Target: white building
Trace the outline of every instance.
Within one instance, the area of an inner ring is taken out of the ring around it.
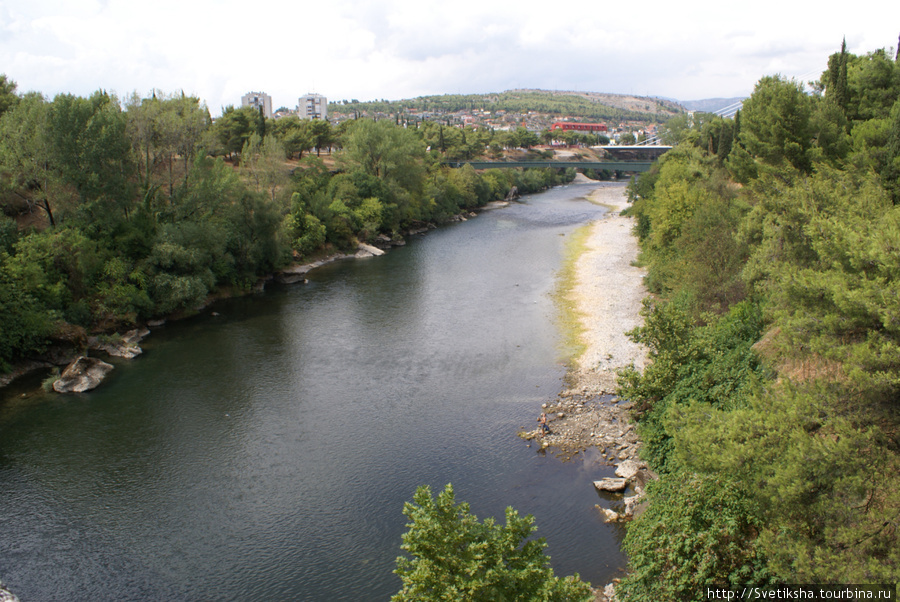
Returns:
[[[299,98],[297,113],[301,119],[318,119],[327,120],[327,98],[318,94],[311,93]]]
[[[272,102],[271,96],[262,92],[249,92],[242,97],[242,107],[252,107],[256,109],[262,108],[265,118],[270,119],[273,117]]]

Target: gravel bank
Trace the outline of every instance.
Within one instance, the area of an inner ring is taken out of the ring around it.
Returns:
[[[639,313],[641,302],[647,293],[643,284],[644,270],[632,265],[639,253],[637,238],[632,234],[633,218],[619,215],[628,205],[625,192],[625,185],[599,188],[592,195],[591,200],[609,207],[611,211],[605,218],[592,223],[587,243],[587,250],[578,260],[576,266],[576,284],[573,292],[585,331],[586,350],[577,361],[577,370],[600,383],[601,392],[612,393],[615,388],[615,371],[632,363],[639,369],[643,369],[646,361],[646,352],[642,347],[629,340],[625,333],[643,323]]]
[[[643,285],[644,270],[632,265],[638,254],[637,240],[632,234],[633,218],[621,216],[620,212],[627,207],[625,184],[603,186],[592,193],[591,200],[609,207],[610,211],[605,217],[591,224],[585,251],[577,260],[575,268],[575,284],[571,293],[583,327],[585,351],[575,362],[567,377],[568,389],[543,405],[552,433],[542,438],[537,429],[520,434],[525,439],[536,439],[541,447],[551,448],[566,458],[590,447],[597,447],[608,462],[615,463],[625,460],[636,460],[640,444],[626,413],[631,404],[615,399],[616,370],[632,364],[642,370],[647,360],[646,350],[629,340],[624,333],[641,324],[640,309],[646,290]]]

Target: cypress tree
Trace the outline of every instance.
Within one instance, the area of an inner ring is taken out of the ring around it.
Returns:
[[[846,111],[849,101],[849,90],[847,77],[848,61],[848,54],[846,48],[846,40],[845,37],[842,43],[836,93],[836,99],[840,107]]]
[[[826,89],[826,98],[838,105],[845,113],[849,102],[849,90],[847,76],[847,72],[849,57],[846,48],[846,40],[844,37],[840,52],[832,54],[829,58],[827,76],[828,81],[824,82]]]
[[[717,157],[720,163],[723,165],[731,151],[733,138],[733,128],[727,121],[723,120],[720,130],[719,139],[719,143],[717,151]]]
[[[261,105],[258,109],[257,129],[257,133],[262,140],[265,136],[266,132],[265,116],[263,112],[263,108]]]

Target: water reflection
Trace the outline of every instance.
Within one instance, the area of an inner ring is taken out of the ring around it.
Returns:
[[[0,406],[0,480],[6,492],[0,514],[0,575],[24,599],[80,599],[87,590],[98,600],[146,600],[149,583],[162,588],[168,599],[385,600],[400,587],[393,568],[405,522],[401,507],[420,483],[438,489],[450,481],[479,517],[502,516],[506,505],[534,515],[557,571],[600,582],[609,578],[624,562],[616,547],[621,534],[600,521],[591,480],[613,472],[593,460],[566,463],[536,453],[514,436],[518,427],[532,424],[537,407],[560,391],[563,368],[558,360],[551,291],[565,236],[603,210],[582,200],[592,185],[578,185],[532,197],[523,203],[433,232],[379,258],[332,264],[311,274],[309,285],[271,289],[265,294],[217,304],[218,317],[201,317],[161,328],[146,340],[145,355],[133,363],[120,362],[110,382],[91,394]]]

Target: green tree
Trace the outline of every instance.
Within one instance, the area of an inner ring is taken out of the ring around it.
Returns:
[[[333,130],[328,121],[316,119],[311,121],[307,127],[310,136],[318,157],[322,149],[331,146],[335,139]]]
[[[284,148],[288,158],[292,158],[296,153],[299,159],[303,159],[303,153],[312,149],[314,145],[314,141],[309,127],[312,122],[308,120],[302,120],[295,114],[275,120],[271,126],[272,134],[280,141]]]
[[[762,78],[755,86],[753,94],[744,102],[741,119],[740,142],[751,156],[774,168],[781,168],[786,165],[805,173],[811,171],[811,159],[809,153],[813,136],[810,120],[812,113],[812,99],[804,92],[800,83],[777,76],[768,76]]]
[[[145,191],[150,188],[151,176],[158,160],[159,152],[158,146],[160,137],[159,126],[161,107],[161,102],[154,91],[150,98],[141,98],[135,91],[126,103],[126,112],[128,123],[128,132],[135,154],[141,186]]]
[[[257,192],[265,191],[270,195],[272,203],[276,203],[276,192],[287,183],[289,174],[285,161],[286,155],[283,145],[274,135],[268,135],[261,139],[255,132],[244,146],[241,152],[241,166],[255,185]]]
[[[38,94],[27,94],[15,106],[0,117],[0,187],[12,195],[21,199],[30,207],[36,206],[45,212],[51,226],[57,225],[56,210],[74,195],[66,185],[55,160],[49,137],[49,104]]]
[[[57,311],[69,321],[84,325],[90,324],[90,301],[103,268],[104,250],[94,241],[75,228],[63,227],[32,234],[19,240],[14,246],[14,254],[5,259],[5,271],[21,292],[47,308]]]
[[[766,558],[756,538],[764,525],[756,500],[747,497],[737,483],[728,479],[695,475],[669,475],[648,485],[649,508],[629,526],[623,546],[634,568],[617,588],[616,594],[629,602],[686,601],[706,601],[706,587],[712,584],[737,586],[767,583],[771,578],[766,566]]]
[[[55,322],[59,314],[50,310],[20,286],[20,281],[7,270],[5,264],[7,256],[5,251],[0,251],[0,373],[8,370],[11,362],[17,360],[30,353],[43,351],[49,338],[55,329]]]
[[[826,99],[840,108],[842,112],[846,113],[849,104],[850,96],[848,85],[848,65],[850,57],[846,48],[846,38],[843,39],[840,52],[831,55],[828,60],[828,67],[823,77],[823,82],[826,94]]]
[[[633,145],[636,141],[633,132],[627,132],[620,135],[617,144],[622,145]]]
[[[546,545],[543,539],[527,540],[535,528],[533,516],[520,517],[514,509],[506,508],[506,525],[499,525],[490,517],[482,523],[470,513],[467,502],[456,505],[452,486],[448,484],[435,499],[427,485],[417,488],[413,502],[404,504],[404,513],[410,521],[401,546],[411,557],[398,556],[396,572],[404,582],[401,591],[392,597],[392,602],[415,601],[528,601],[539,600],[548,601],[587,602],[593,599],[590,587],[576,576],[562,579],[555,576],[543,551]]]
[[[251,107],[244,107],[237,109],[230,105],[223,109],[223,113],[213,124],[211,131],[214,135],[220,153],[232,157],[240,152],[253,133],[257,131],[258,117],[257,111]]]
[[[679,431],[676,453],[690,468],[708,474],[728,475],[735,483],[742,483],[749,504],[760,526],[757,549],[769,559],[769,569],[786,583],[897,583],[900,563],[900,535],[897,523],[900,495],[898,491],[898,457],[891,439],[896,436],[896,420],[859,408],[855,394],[831,383],[821,381],[796,384],[782,382],[753,397],[746,406],[729,411],[698,404],[671,413],[671,429]]]
[[[17,86],[15,82],[7,78],[6,74],[0,74],[0,117],[8,110],[18,102],[18,97],[16,94],[16,90]]]
[[[338,158],[338,164],[351,171],[359,171],[382,180],[388,185],[396,185],[409,192],[420,193],[425,173],[425,154],[423,142],[412,131],[398,127],[389,121],[376,121],[361,119],[355,122],[344,138],[344,147]]]
[[[118,219],[127,218],[135,200],[135,192],[132,185],[133,166],[130,141],[127,135],[127,120],[116,98],[99,90],[89,98],[76,97],[68,94],[58,95],[50,105],[47,119],[51,156],[65,182],[74,187],[79,199],[77,209],[82,222],[95,231]]]
[[[514,146],[518,148],[528,149],[539,144],[540,140],[538,134],[529,131],[523,127],[518,127],[512,134]]]
[[[849,56],[848,74],[847,74],[849,93],[847,116],[851,122],[863,121],[875,118],[886,118],[900,95],[900,65],[890,57],[885,49],[880,49],[861,56]]]
[[[688,114],[677,115],[671,118],[663,125],[659,129],[660,140],[666,144],[674,146],[684,141],[688,133],[691,129],[691,120]]]

